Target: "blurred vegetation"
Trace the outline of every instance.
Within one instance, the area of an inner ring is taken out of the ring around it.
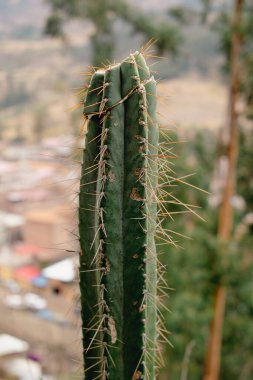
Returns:
[[[12,74],[10,72],[7,76],[6,85],[6,90],[5,97],[0,100],[0,110],[9,107],[22,105],[29,101],[31,98],[31,96],[26,88],[24,83],[18,83],[20,84],[15,83],[15,81]]]
[[[241,82],[240,84],[241,88],[241,93],[246,101],[248,108],[247,110],[248,116],[253,117],[253,57],[252,53],[253,49],[253,6],[252,1],[246,1],[243,10],[242,21],[240,31],[242,42],[242,50],[240,60],[241,70],[240,68]],[[218,31],[220,35],[220,48],[224,55],[225,61],[223,69],[227,74],[229,71],[229,64],[231,48],[231,35],[232,31],[231,14],[227,11],[223,11],[220,15],[217,21],[214,26]]]
[[[165,358],[166,362],[163,379],[177,380],[181,378],[184,358],[190,346],[190,358],[187,367],[189,379],[197,380],[202,379],[204,356],[213,308],[214,292],[218,283],[228,286],[228,299],[225,318],[222,354],[221,380],[239,379],[248,380],[253,379],[253,329],[252,325],[253,309],[253,298],[252,294],[253,280],[253,259],[251,251],[253,240],[253,220],[252,216],[253,198],[252,170],[253,150],[253,132],[247,128],[242,128],[240,135],[240,149],[238,167],[238,179],[237,196],[241,197],[245,202],[243,209],[235,209],[235,221],[233,236],[229,244],[228,254],[223,258],[220,254],[220,244],[216,237],[217,231],[218,208],[210,205],[210,196],[191,187],[179,185],[172,192],[184,203],[202,206],[199,210],[194,209],[205,221],[200,220],[190,213],[180,214],[168,223],[168,228],[191,239],[174,237],[183,249],[176,249],[171,245],[160,248],[161,259],[166,268],[166,278],[169,286],[173,288],[170,292],[168,303],[171,313],[167,313],[166,317],[167,327],[171,334],[170,338],[173,348],[167,347]],[[188,179],[189,183],[202,189],[209,190],[215,178],[213,174],[217,157],[217,134],[206,129],[189,132],[187,142],[176,145],[178,157],[174,163],[177,169],[177,177],[184,176],[188,173],[196,173]],[[179,211],[179,207],[171,204],[169,208],[171,212]],[[179,140],[176,135],[173,140]]]
[[[93,54],[92,63],[95,67],[99,66],[103,63],[113,62],[115,56],[114,52],[115,44],[114,23],[117,18],[121,19],[132,26],[136,32],[142,33],[145,37],[146,42],[152,39],[157,39],[156,48],[161,55],[165,50],[175,54],[182,39],[179,28],[172,22],[169,23],[168,19],[162,19],[159,15],[147,13],[123,0],[76,0],[72,1],[64,0],[45,0],[51,5],[52,13],[48,18],[45,27],[45,33],[55,37],[64,35],[63,26],[67,19],[78,19],[91,21],[95,29],[94,33],[91,37],[91,41]]]

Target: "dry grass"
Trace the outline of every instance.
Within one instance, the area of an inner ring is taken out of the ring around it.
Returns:
[[[188,74],[187,76],[160,83],[158,90],[158,94],[161,95],[158,111],[161,113],[161,123],[165,122],[171,126],[188,127],[192,126],[201,127],[218,128],[225,123],[225,119],[227,103],[227,97],[226,88],[220,81],[208,78],[206,79],[194,74]]]

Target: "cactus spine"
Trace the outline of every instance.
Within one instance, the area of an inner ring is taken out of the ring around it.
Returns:
[[[157,356],[157,262],[155,240],[157,209],[157,191],[158,171],[157,167],[158,145],[158,128],[155,117],[156,105],[156,83],[149,70],[141,53],[137,52],[119,64],[109,66],[105,69],[96,71],[91,78],[84,105],[84,114],[87,118],[88,123],[81,178],[79,200],[79,230],[81,251],[80,258],[80,275],[81,309],[83,328],[83,351],[85,379],[90,380],[100,379],[107,380],[155,379],[155,369],[159,360]]]

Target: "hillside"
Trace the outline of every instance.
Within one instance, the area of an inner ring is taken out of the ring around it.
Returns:
[[[0,132],[3,137],[9,139],[16,138],[34,140],[43,136],[52,136],[77,131],[80,127],[81,121],[77,113],[71,113],[67,111],[77,103],[76,93],[83,81],[81,74],[90,62],[90,53],[89,38],[93,31],[93,26],[86,22],[72,22],[67,25],[68,42],[46,38],[43,34],[43,27],[49,10],[43,0],[0,0],[0,28],[1,42],[0,75],[1,92],[0,97]],[[193,81],[197,81],[197,86],[203,84],[201,92],[206,90],[206,102],[210,105],[209,109],[217,108],[216,103],[222,108],[224,103],[219,101],[219,97],[223,90],[218,90],[212,93],[204,84],[209,79],[216,83],[218,88],[222,87],[219,74],[220,58],[217,52],[217,35],[199,23],[191,26],[184,26],[182,30],[184,41],[180,49],[179,55],[174,57],[169,56],[167,60],[158,60],[154,66],[155,74],[158,79],[168,80],[174,78],[172,82],[168,82],[169,93],[172,98],[170,106],[165,112],[175,115],[173,123],[183,124],[180,119],[189,120],[191,124],[207,126],[221,124],[222,120],[210,112],[202,112],[195,124],[196,113],[189,105],[195,102],[184,103],[184,97],[177,97],[177,88],[171,93],[170,89],[178,86],[181,92],[189,92],[189,88],[194,87]],[[115,24],[116,46],[116,59],[122,59],[131,51],[138,50],[143,43],[143,37],[139,34],[134,33],[131,27],[118,20]],[[168,8],[168,2],[164,0],[157,1],[155,11],[152,1],[142,1],[138,3],[138,7],[144,7],[146,11],[160,13]],[[170,7],[177,2],[171,0]],[[42,132],[36,137],[39,128]],[[187,113],[189,118],[181,117]],[[196,5],[198,1],[190,1]]]

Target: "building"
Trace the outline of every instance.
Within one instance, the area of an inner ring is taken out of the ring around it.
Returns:
[[[23,226],[23,237],[26,244],[35,245],[46,250],[50,250],[52,255],[58,251],[63,251],[64,255],[64,250],[70,249],[71,243],[73,239],[70,232],[73,228],[74,221],[73,212],[68,212],[63,209],[63,207],[51,207],[53,208],[39,209],[35,209],[25,214],[25,218],[26,222]]]

